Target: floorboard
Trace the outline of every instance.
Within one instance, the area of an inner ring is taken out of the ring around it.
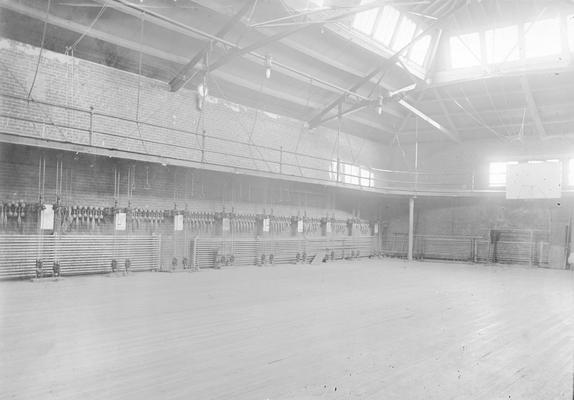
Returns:
[[[124,277],[97,276],[70,278],[55,282],[0,282],[0,399],[267,399],[271,400],[312,399],[573,399],[574,359],[574,272],[520,267],[408,262],[385,260],[207,270],[196,273],[139,273]]]

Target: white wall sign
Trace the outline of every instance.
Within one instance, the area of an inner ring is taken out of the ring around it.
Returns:
[[[560,198],[562,193],[561,187],[562,177],[562,171],[560,162],[544,162],[540,163],[522,163],[514,165],[508,165],[507,169],[506,196],[507,199],[543,199]]]
[[[300,219],[297,223],[297,231],[298,233],[302,233],[303,231],[303,221],[301,220]]]
[[[122,231],[126,230],[126,213],[116,213],[115,216],[115,230]]]
[[[230,232],[230,222],[229,218],[223,218],[222,221],[222,228],[223,232]]]
[[[263,232],[269,232],[270,228],[270,222],[269,218],[265,218],[264,220],[263,218]]]
[[[174,231],[182,231],[183,229],[183,215],[175,215],[174,218]]]
[[[45,208],[41,211],[41,229],[44,230],[53,230],[54,228],[54,214],[53,205],[47,204],[44,205]]]

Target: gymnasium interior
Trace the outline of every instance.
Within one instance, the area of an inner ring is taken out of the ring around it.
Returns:
[[[322,399],[574,399],[574,255],[572,234],[574,195],[574,0],[0,0],[0,399],[215,399],[299,400]]]

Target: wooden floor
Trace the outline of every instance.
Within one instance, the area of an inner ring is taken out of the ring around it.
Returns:
[[[0,282],[0,397],[11,399],[252,399],[256,400],[319,399],[573,399],[574,274],[570,271],[494,266],[404,262],[391,259],[296,266],[251,267],[174,274],[140,273],[125,277],[100,276],[69,278],[56,282]]]

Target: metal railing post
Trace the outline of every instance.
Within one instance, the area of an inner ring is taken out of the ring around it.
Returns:
[[[92,146],[93,144],[93,123],[94,111],[94,107],[92,106],[90,106],[90,116],[89,135],[89,145]]]

